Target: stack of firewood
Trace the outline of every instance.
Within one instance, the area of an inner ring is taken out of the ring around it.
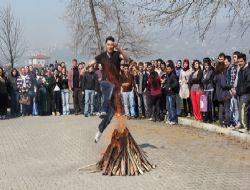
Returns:
[[[102,171],[104,175],[116,176],[120,176],[131,175],[131,176],[143,174],[155,168],[156,166],[151,164],[147,159],[146,155],[137,144],[130,133],[127,128],[122,131],[124,132],[119,132],[118,130],[114,130],[112,137],[111,142],[108,146],[101,160],[96,164],[97,170]]]

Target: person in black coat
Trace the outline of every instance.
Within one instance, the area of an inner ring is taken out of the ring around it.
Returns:
[[[10,85],[11,104],[11,116],[14,117],[19,116],[20,114],[20,105],[18,100],[19,98],[19,94],[17,86],[17,79],[19,74],[18,73],[17,69],[15,68],[14,67],[11,71],[9,79]]]
[[[193,109],[194,116],[197,121],[201,121],[202,119],[201,113],[200,110],[200,100],[202,93],[202,87],[203,89],[202,83],[203,71],[202,71],[200,66],[201,62],[198,60],[194,60],[193,70],[194,70],[192,74],[190,75],[189,79],[189,83],[191,94],[191,98]]]
[[[143,63],[139,63],[139,71],[137,75],[135,76],[136,92],[138,96],[138,102],[139,118],[142,119],[146,117],[149,117],[148,112],[148,108],[147,95],[146,93],[148,84],[147,83],[149,74],[148,76],[148,74],[145,70],[144,72],[144,67]]]
[[[203,87],[203,94],[207,96],[207,112],[204,112],[203,115],[203,121],[206,122],[212,123],[214,116],[213,107],[213,103],[214,85],[213,81],[214,75],[214,69],[211,65],[211,61],[210,58],[204,58],[203,60],[204,68],[202,81]]]
[[[3,68],[0,67],[0,119],[6,119],[7,117],[7,112],[8,98],[9,82],[7,79],[6,75],[5,77],[5,73],[3,69]]]
[[[249,111],[250,103],[250,64],[249,62],[247,66],[246,57],[246,55],[242,53],[238,56],[238,64],[240,68],[238,75],[238,79],[236,91],[238,96],[239,96],[240,102],[239,106],[240,114],[240,121],[242,129],[242,132],[249,133],[250,131],[249,115],[250,109]]]
[[[95,67],[91,66],[88,68],[88,72],[85,73],[82,78],[81,85],[82,94],[85,95],[85,100],[84,113],[85,117],[91,116],[93,115],[94,105],[94,96],[97,94],[99,87],[98,77],[94,70],[94,68]]]
[[[61,94],[61,85],[60,81],[59,73],[57,69],[55,69],[53,75],[54,76],[51,76],[49,80],[49,84],[51,92],[51,103],[52,115],[60,116],[60,110]]]
[[[232,92],[231,90],[233,86],[228,85],[226,79],[226,78],[223,72],[225,71],[225,66],[224,62],[218,62],[216,66],[214,81],[215,85],[215,96],[219,103],[219,121],[221,126],[224,127],[229,127],[230,125],[230,100],[232,96]]]

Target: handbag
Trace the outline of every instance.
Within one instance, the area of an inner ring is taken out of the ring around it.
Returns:
[[[19,101],[20,104],[26,105],[30,105],[30,99],[28,95],[21,95]]]
[[[207,112],[208,110],[208,96],[204,95],[201,95],[200,102],[200,111],[203,112]]]

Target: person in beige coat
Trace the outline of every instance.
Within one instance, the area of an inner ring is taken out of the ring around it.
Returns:
[[[192,114],[192,105],[190,97],[190,93],[188,81],[189,81],[189,77],[191,73],[191,71],[189,65],[189,61],[188,59],[184,59],[183,63],[183,67],[181,72],[179,80],[180,86],[180,90],[179,94],[181,98],[183,101],[183,106],[184,110],[183,115],[186,116],[190,117]]]

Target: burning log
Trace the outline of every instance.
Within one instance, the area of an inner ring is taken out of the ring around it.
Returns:
[[[131,176],[143,174],[155,168],[156,166],[151,164],[147,159],[146,155],[137,144],[127,128],[122,131],[124,132],[119,132],[116,128],[113,132],[111,142],[108,146],[103,156],[100,161],[96,164],[97,170],[102,171],[104,175],[116,176],[120,176],[131,175]]]

